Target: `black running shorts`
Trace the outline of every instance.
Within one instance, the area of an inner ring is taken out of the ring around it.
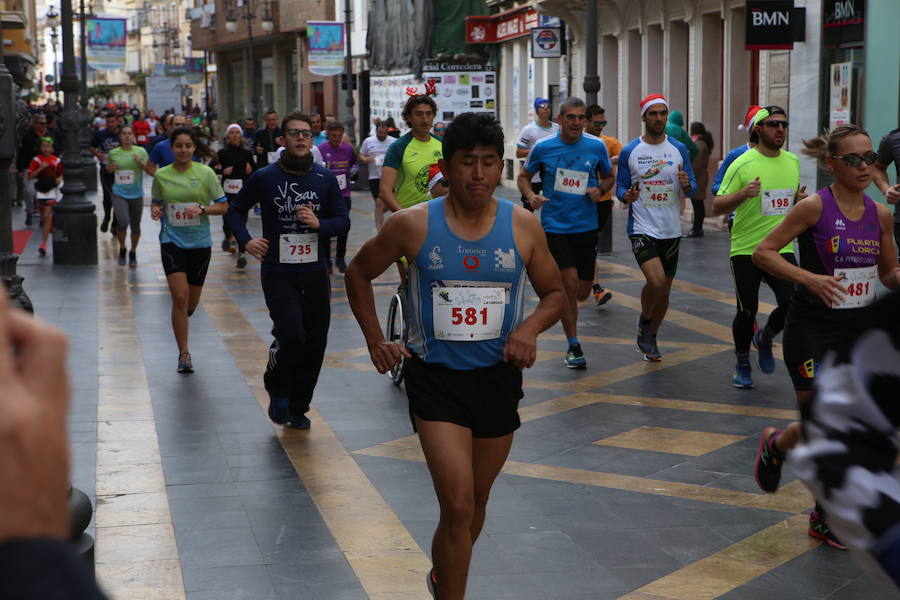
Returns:
[[[830,315],[793,304],[787,312],[783,337],[783,358],[796,391],[808,391],[813,389],[815,378],[828,351],[836,349],[857,333],[859,319],[853,318],[862,309],[833,309],[841,314]]]
[[[515,431],[521,424],[517,410],[519,401],[523,396],[521,371],[508,363],[503,362],[484,368],[469,370],[454,370],[440,365],[427,363],[415,355],[405,363],[405,383],[411,414],[424,420],[449,422],[472,430],[473,437],[482,438],[502,437]]]
[[[632,250],[639,265],[654,258],[660,258],[665,275],[673,279],[676,273],[681,238],[659,239],[642,234],[630,235]]]
[[[597,239],[597,229],[571,234],[545,233],[550,251],[560,270],[572,267],[576,268],[578,279],[582,281],[593,281],[595,272]]]
[[[162,263],[166,276],[183,271],[187,277],[188,284],[194,286],[203,286],[211,258],[211,248],[184,249],[173,243],[162,243],[161,247]]]

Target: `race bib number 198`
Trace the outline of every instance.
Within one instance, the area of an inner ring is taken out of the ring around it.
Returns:
[[[789,187],[784,189],[778,189],[766,190],[762,191],[761,208],[762,215],[767,216],[786,215],[789,211],[792,205],[795,191]]]
[[[435,338],[440,340],[461,341],[474,341],[495,339],[500,337],[503,322],[505,305],[505,293],[503,288],[441,287],[432,290],[433,325]]]
[[[587,193],[587,186],[589,174],[587,172],[558,168],[556,171],[554,186],[554,190],[558,192],[572,194],[583,195]]]

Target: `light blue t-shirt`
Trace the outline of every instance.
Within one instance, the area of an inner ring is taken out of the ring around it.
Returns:
[[[566,143],[558,133],[538,141],[532,148],[526,161],[525,169],[531,173],[543,172],[542,195],[549,199],[541,208],[541,222],[545,232],[565,234],[578,233],[597,229],[597,206],[586,193],[586,188],[598,186],[599,180],[596,173],[606,174],[610,172],[612,167],[605,144],[601,139],[586,133],[575,143]]]

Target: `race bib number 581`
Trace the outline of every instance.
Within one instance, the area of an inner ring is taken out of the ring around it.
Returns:
[[[435,338],[440,340],[461,341],[476,341],[500,338],[505,306],[505,293],[503,288],[453,288],[441,287],[432,290],[433,325]]]

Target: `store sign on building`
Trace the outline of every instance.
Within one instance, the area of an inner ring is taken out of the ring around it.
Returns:
[[[792,49],[795,40],[794,31],[797,24],[792,22],[797,14],[794,9],[793,0],[746,0],[746,23],[745,36],[746,50],[769,50]]]
[[[471,43],[495,43],[526,36],[538,23],[538,13],[532,9],[522,10],[516,9],[505,13],[501,13],[494,15],[478,15],[466,17],[466,42]]]
[[[864,38],[864,10],[865,4],[864,0],[825,0],[823,7],[824,18],[823,25],[823,43],[828,46],[854,46],[861,45]]]

